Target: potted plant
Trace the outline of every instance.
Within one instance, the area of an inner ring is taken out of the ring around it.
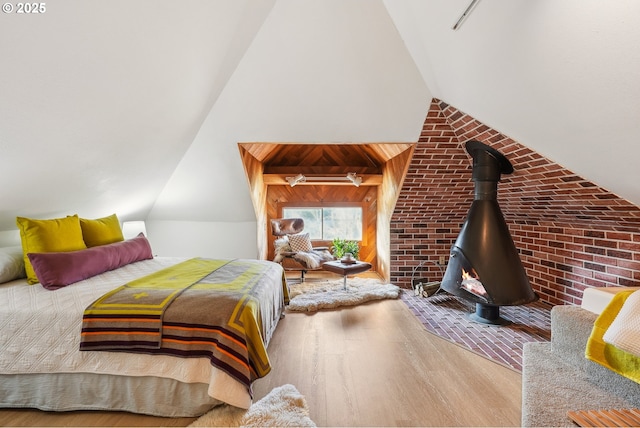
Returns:
[[[337,259],[342,259],[346,253],[350,253],[354,259],[358,260],[359,250],[359,245],[357,241],[347,240],[340,238],[335,238],[332,242],[332,252],[333,256]]]

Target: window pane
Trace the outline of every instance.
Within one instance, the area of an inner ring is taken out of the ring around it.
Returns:
[[[305,223],[304,231],[309,233],[311,240],[325,240],[330,241],[336,238],[340,238],[350,240],[362,240],[362,211],[361,207],[336,207],[332,208],[283,208],[283,218],[302,218]]]
[[[283,208],[283,218],[302,218],[304,221],[304,232],[309,234],[311,240],[322,240],[322,208]]]
[[[332,240],[335,238],[341,238],[349,240],[362,240],[362,209],[359,207],[338,207],[334,208],[323,208],[323,240]]]

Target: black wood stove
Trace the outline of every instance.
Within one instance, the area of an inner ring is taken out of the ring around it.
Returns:
[[[456,241],[451,249],[449,261],[440,287],[450,293],[476,303],[476,312],[470,316],[475,321],[488,324],[501,324],[505,322],[500,316],[500,306],[513,306],[534,302],[538,297],[532,289],[497,201],[498,184],[502,174],[512,174],[513,166],[506,157],[496,150],[480,142],[472,140],[466,143],[466,149],[473,159],[472,177],[475,184],[474,199],[464,224]]]

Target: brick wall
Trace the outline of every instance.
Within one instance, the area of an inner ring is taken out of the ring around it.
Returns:
[[[391,281],[407,288],[413,275],[435,281],[441,279],[439,262],[442,257],[448,260],[449,250],[455,241],[473,200],[473,183],[471,179],[471,159],[464,148],[464,142],[474,139],[491,146],[505,155],[516,169],[512,175],[503,175],[498,187],[498,200],[533,288],[543,300],[553,304],[579,304],[585,287],[622,286],[640,286],[640,208],[573,173],[442,101],[433,99],[391,222]]]

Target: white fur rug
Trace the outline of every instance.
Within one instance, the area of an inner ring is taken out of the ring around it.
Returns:
[[[287,309],[291,311],[304,312],[313,312],[323,309],[330,309],[345,306],[354,306],[368,301],[386,299],[394,299],[399,297],[400,289],[397,285],[381,283],[378,279],[355,277],[347,279],[347,289],[343,290],[343,279],[327,281],[309,281],[298,284],[291,284],[290,289],[290,295],[291,299]]]
[[[316,427],[315,423],[310,419],[306,400],[293,385],[287,384],[274,389],[262,399],[255,403],[247,410],[242,409],[227,405],[217,407],[202,416],[188,426],[191,427],[271,427]]]

